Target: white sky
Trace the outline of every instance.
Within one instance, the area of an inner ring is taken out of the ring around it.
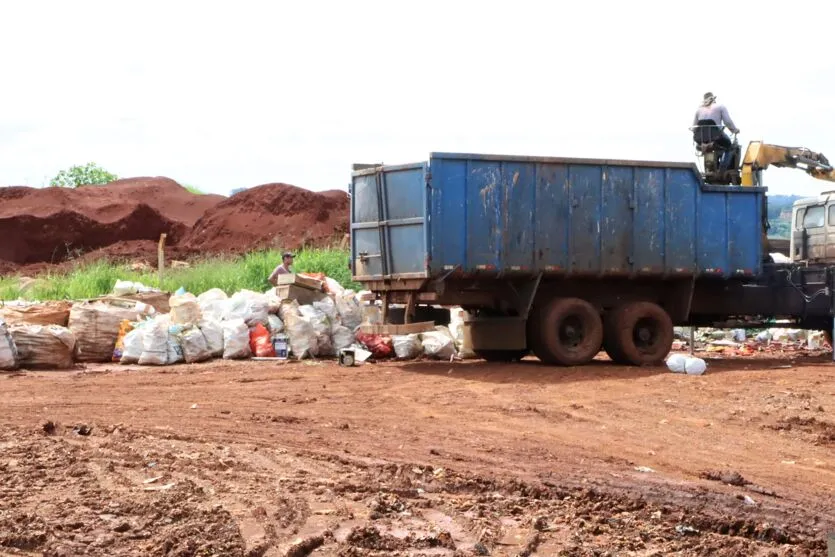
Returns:
[[[1,0],[0,17],[0,185],[44,185],[59,169],[92,161],[121,176],[164,175],[218,194],[277,180],[316,190],[346,187],[352,162],[404,163],[425,160],[431,151],[444,151],[685,161],[695,160],[688,127],[704,91],[712,90],[729,109],[745,143],[756,138],[783,145],[805,146],[835,158],[834,114],[835,56],[828,30],[835,14],[835,3],[811,2],[768,8],[766,2],[614,1],[553,2],[513,1],[326,2],[149,0],[144,2]],[[771,193],[813,195],[829,186],[796,170],[771,168],[764,176]]]

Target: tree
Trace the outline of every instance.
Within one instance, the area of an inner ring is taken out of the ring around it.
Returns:
[[[107,184],[119,178],[115,175],[101,168],[92,162],[91,162],[83,166],[76,165],[61,171],[51,180],[50,185],[58,187],[68,187],[75,188],[86,185],[100,185]]]

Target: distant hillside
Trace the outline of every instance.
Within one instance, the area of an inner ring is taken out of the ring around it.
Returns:
[[[790,239],[791,215],[792,205],[796,200],[801,199],[801,196],[789,195],[768,195],[768,208],[767,212],[770,228],[768,232],[768,237]]]

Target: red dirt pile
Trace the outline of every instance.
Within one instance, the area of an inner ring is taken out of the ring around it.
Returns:
[[[209,210],[194,226],[191,232],[180,245],[183,249],[193,253],[239,253],[261,248],[296,249],[305,246],[324,246],[348,233],[349,219],[349,198],[346,192],[336,190],[314,192],[283,183],[275,183],[258,186],[239,193],[221,202]]]
[[[171,179],[159,177],[143,177],[116,181],[106,186],[88,186],[74,189],[66,188],[51,188],[10,187],[0,188],[0,257],[0,273],[9,268],[10,264],[58,263],[98,249],[129,241],[140,240],[158,240],[160,233],[167,233],[169,242],[174,245],[187,234],[194,223],[208,210],[224,198],[217,195],[198,195],[190,192]]]

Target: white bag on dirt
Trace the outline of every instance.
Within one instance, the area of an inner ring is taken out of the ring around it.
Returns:
[[[128,332],[125,336],[123,342],[123,347],[122,356],[120,360],[120,364],[137,364],[144,350],[144,340],[145,326],[140,326]]]
[[[342,324],[353,331],[361,325],[363,317],[362,309],[355,297],[353,291],[347,290],[343,294],[336,297],[335,301],[338,313]]]
[[[443,360],[448,360],[455,355],[455,349],[454,342],[451,335],[442,331],[437,330],[420,334],[425,355],[430,357]]]
[[[676,373],[685,373],[685,363],[687,359],[687,356],[680,354],[673,354],[667,359],[666,364],[670,371]]]
[[[10,328],[9,332],[17,350],[19,366],[25,368],[66,369],[72,367],[76,340],[74,335],[69,329],[55,325],[44,326],[38,325],[18,325]]]
[[[222,357],[224,349],[224,339],[223,330],[221,322],[213,319],[204,319],[200,321],[199,326],[206,340],[207,348],[209,350],[211,357]]]
[[[18,357],[17,350],[11,335],[8,330],[8,327],[4,321],[0,318],[0,370],[12,370],[17,368],[18,362]]]
[[[272,335],[274,335],[283,332],[284,328],[284,324],[278,315],[270,314],[268,317],[268,328]]]
[[[211,358],[212,354],[208,347],[205,336],[199,327],[189,327],[175,337],[182,349],[183,360],[187,363],[195,363],[205,361]]]
[[[223,334],[223,359],[239,359],[250,358],[252,354],[250,346],[250,338],[249,329],[243,319],[234,319],[222,322]]]
[[[70,310],[69,327],[76,339],[76,352],[75,359],[80,362],[107,362],[112,360],[114,349],[119,333],[122,321],[126,320],[132,322],[141,319],[141,309],[134,304],[130,309],[102,302],[84,302],[74,304]]]
[[[146,327],[143,337],[143,349],[138,361],[138,365],[148,365],[163,366],[168,364],[168,348],[169,326],[168,319],[158,318],[149,323]]]
[[[301,310],[297,301],[293,300],[282,304],[280,311],[288,338],[291,352],[295,358],[300,360],[309,357],[317,357],[319,354],[318,335],[310,321],[301,314]]]
[[[169,302],[170,308],[170,316],[171,322],[176,324],[191,325],[197,324],[202,319],[202,312],[197,297],[190,293],[179,295],[172,295]]]
[[[423,346],[419,334],[409,334],[407,335],[396,335],[392,336],[392,341],[396,357],[399,359],[414,359],[420,356],[423,350]]]
[[[450,310],[450,321],[449,330],[453,337],[458,356],[463,359],[476,359],[477,356],[467,341],[464,331],[464,324],[467,317],[467,312],[458,307]]]
[[[354,344],[355,340],[355,336],[351,330],[343,325],[338,325],[332,329],[332,336],[334,353],[338,354],[340,350],[347,348]]]
[[[706,362],[700,358],[691,357],[686,359],[684,366],[685,372],[689,375],[699,375],[703,374],[706,370]]]

